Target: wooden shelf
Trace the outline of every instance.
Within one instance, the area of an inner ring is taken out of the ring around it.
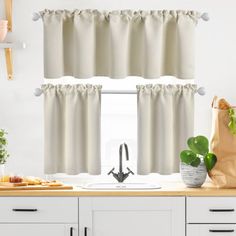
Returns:
[[[26,44],[22,42],[6,42],[4,43],[0,43],[0,49],[4,49],[5,51],[6,69],[7,67],[8,80],[12,80],[13,78],[13,66],[12,53],[12,49],[24,49],[26,46]]]
[[[8,80],[12,80],[13,78],[13,69],[12,54],[12,49],[10,48],[5,48],[5,55],[6,65],[8,77]]]
[[[12,0],[5,0],[5,5],[6,17],[8,21],[8,31],[12,32]]]
[[[6,67],[7,68],[8,80],[12,80],[13,78],[13,66],[12,53],[12,49],[23,49],[26,47],[25,43],[21,42],[2,42],[4,43],[0,43],[0,49],[4,49],[5,53]],[[5,6],[6,18],[8,22],[8,32],[12,32],[12,0],[4,0],[5,2]]]

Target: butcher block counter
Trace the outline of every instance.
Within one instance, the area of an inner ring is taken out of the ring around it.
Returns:
[[[148,189],[140,190],[90,190],[81,188],[77,186],[73,186],[73,189],[51,190],[19,190],[15,189],[9,190],[0,190],[0,196],[50,196],[73,197],[78,196],[76,197],[85,196],[132,196],[130,197],[139,196],[198,196],[236,196],[236,189],[220,189],[216,187],[210,183],[206,183],[200,188],[186,188],[184,184],[179,182],[165,182],[161,183],[162,188],[158,189],[146,190]]]

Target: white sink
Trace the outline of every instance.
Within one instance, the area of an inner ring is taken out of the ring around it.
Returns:
[[[157,184],[147,183],[92,183],[85,185],[81,188],[95,190],[135,190],[152,189],[160,189],[161,187],[161,186]]]

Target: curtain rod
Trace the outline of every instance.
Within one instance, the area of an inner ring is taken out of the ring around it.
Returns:
[[[36,12],[35,11],[32,15],[32,20],[34,21],[38,21],[41,17],[40,13]],[[201,14],[200,18],[205,21],[209,21],[210,19],[209,14],[206,12],[205,12]]]
[[[103,90],[102,89],[101,94],[128,94],[126,95],[131,94],[137,94],[137,91],[135,90]],[[203,96],[207,93],[206,92],[204,87],[199,87],[196,92],[197,93],[202,96]],[[38,88],[36,88],[34,92],[34,95],[37,96],[41,96],[42,92],[43,93],[42,89]]]

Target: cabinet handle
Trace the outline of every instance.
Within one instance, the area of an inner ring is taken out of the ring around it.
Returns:
[[[70,227],[70,236],[73,236],[73,227]]]
[[[14,209],[16,208],[12,209],[12,211],[19,212],[35,212],[39,210],[35,209]]]
[[[87,227],[84,227],[84,236],[87,236]]]
[[[226,230],[214,230],[210,229],[209,232],[216,233],[229,233],[234,232],[234,229]]]
[[[232,209],[209,209],[210,212],[233,212],[236,210]]]

